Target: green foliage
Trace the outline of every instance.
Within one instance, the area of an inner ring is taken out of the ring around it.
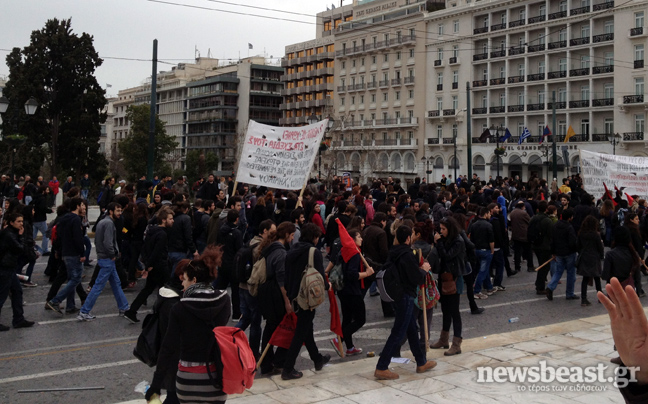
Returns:
[[[17,151],[16,164],[18,174],[39,172],[45,161],[49,166],[51,175],[62,177],[66,174],[73,174],[78,180],[87,171],[94,179],[106,172],[106,159],[99,151],[100,125],[106,120],[106,114],[102,111],[106,104],[105,92],[99,85],[94,75],[95,71],[103,62],[94,48],[92,36],[86,33],[79,35],[72,32],[71,19],[64,20],[52,19],[47,21],[43,29],[32,32],[30,44],[22,49],[14,47],[6,59],[10,76],[3,94],[10,100],[10,106],[3,118],[3,131],[7,134],[19,133],[27,137],[26,143]],[[24,103],[33,96],[40,104],[34,116],[27,116],[24,111]]]
[[[128,107],[127,112],[127,118],[131,125],[131,129],[129,135],[119,143],[119,153],[123,160],[123,164],[130,180],[134,180],[146,174],[148,153],[149,135],[150,105],[133,105]],[[156,147],[154,151],[154,163],[153,170],[155,173],[162,174],[170,173],[170,165],[165,161],[165,157],[175,150],[178,145],[174,136],[167,135],[163,123],[156,114],[155,129],[155,135]]]
[[[219,159],[218,155],[210,152],[206,154],[200,150],[191,150],[187,153],[185,162],[186,170],[186,175],[190,183],[196,182],[199,178],[204,177],[218,169]]]

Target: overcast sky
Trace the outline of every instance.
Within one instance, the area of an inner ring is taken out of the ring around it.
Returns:
[[[72,29],[77,33],[87,32],[94,37],[94,45],[100,56],[151,60],[153,39],[158,39],[158,59],[176,64],[193,61],[196,47],[205,58],[211,50],[211,56],[220,59],[235,59],[248,56],[261,55],[282,57],[286,45],[315,38],[315,14],[326,9],[335,1],[336,6],[340,6],[340,0],[195,0],[159,0],[168,3],[183,4],[212,9],[226,10],[306,22],[300,23],[186,7],[143,0],[11,0],[3,2],[2,13],[2,34],[0,38],[0,76],[8,76],[9,71],[5,63],[7,50],[28,45],[31,32],[42,29],[48,19],[55,18],[61,19],[72,18]],[[113,85],[107,91],[108,95],[116,95],[119,90],[136,86],[151,74],[151,61],[104,59],[104,64],[95,72],[100,86]],[[223,3],[241,4],[305,14],[310,16],[273,12]],[[158,71],[170,70],[172,65],[158,63]],[[248,51],[248,43],[252,44],[254,48]],[[344,4],[350,4],[352,0],[344,0]]]

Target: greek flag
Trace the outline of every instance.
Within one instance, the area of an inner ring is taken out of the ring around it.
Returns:
[[[523,141],[528,138],[531,137],[531,134],[527,127],[524,127],[524,129],[519,139],[518,144],[522,144]]]

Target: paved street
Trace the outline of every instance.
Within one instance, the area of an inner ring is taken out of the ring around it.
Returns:
[[[44,309],[45,297],[49,287],[43,274],[46,264],[45,258],[39,258],[34,274],[34,280],[40,286],[24,290],[25,317],[38,322],[33,328],[14,330],[1,334],[2,348],[0,352],[0,403],[78,403],[82,402],[113,403],[142,398],[142,395],[133,391],[136,384],[143,380],[151,381],[152,370],[134,358],[131,351],[141,328],[117,316],[117,308],[108,285],[99,299],[93,312],[98,318],[92,323],[79,323],[74,315],[62,316]],[[478,303],[487,309],[483,315],[471,315],[464,295],[462,299],[464,338],[473,339],[604,314],[602,305],[595,303],[589,307],[580,307],[580,300],[568,301],[564,299],[564,285],[559,285],[552,303],[543,296],[536,296],[533,284],[536,274],[524,271],[505,281],[506,290]],[[356,345],[366,351],[380,352],[393,320],[383,318],[378,297],[367,297],[367,325],[355,335]],[[333,335],[329,330],[328,303],[316,315],[316,339],[321,350],[333,354],[333,364],[342,361],[334,353],[328,341]],[[87,387],[104,386],[105,390],[74,392],[38,393],[17,393],[21,389]],[[0,319],[3,324],[11,324],[11,308],[7,301]],[[312,363],[304,358],[308,355],[303,351],[296,367],[304,370],[312,368]],[[435,313],[431,328],[435,337],[440,329],[440,311]],[[127,292],[127,297],[131,302],[144,281],[140,281],[137,290]],[[366,358],[364,354],[359,357],[345,359],[344,363]],[[86,270],[85,285],[92,274],[92,270]],[[519,322],[509,323],[508,318],[519,317]],[[594,301],[594,295],[590,288],[589,300]],[[140,311],[140,320],[146,314]],[[580,278],[576,288],[579,293]],[[151,296],[149,305],[154,302]]]

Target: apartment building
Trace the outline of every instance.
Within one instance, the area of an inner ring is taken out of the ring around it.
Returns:
[[[562,0],[558,1],[514,0],[469,1],[465,0],[447,0],[445,10],[426,15],[428,39],[427,44],[427,109],[426,148],[421,171],[431,171],[430,180],[439,180],[442,174],[451,174],[456,167],[459,174],[467,174],[469,158],[473,171],[483,179],[494,175],[528,177],[533,174],[550,179],[553,154],[551,148],[552,136],[541,139],[545,126],[555,133],[558,149],[558,180],[579,170],[579,149],[635,156],[647,156],[644,138],[646,106],[644,99],[646,72],[644,65],[647,30],[645,23],[648,1]],[[496,140],[504,134],[507,128],[512,137],[499,145],[504,148],[499,156],[495,154]],[[485,143],[479,141],[480,136],[488,127],[500,131]],[[472,129],[472,156],[467,154],[468,124]],[[517,144],[525,127],[533,136]],[[576,135],[563,142],[571,126]],[[555,132],[553,122],[553,107],[556,111]]]
[[[113,122],[111,130],[107,132],[108,140],[104,140],[104,146],[107,146],[106,153],[109,158],[115,160],[118,155],[118,143],[129,135],[130,129],[130,123],[126,115],[128,107],[136,104],[136,93],[139,99],[147,86],[143,85],[127,89],[120,90],[117,97],[109,101],[111,105],[107,108],[112,110],[112,116]],[[150,83],[148,86],[150,92]]]
[[[445,7],[445,2],[406,0],[355,1],[351,21],[340,23],[334,30],[335,63],[334,78],[336,85],[333,106],[338,124],[332,131],[336,173],[349,172],[354,179],[365,182],[373,178],[391,176],[406,181],[411,181],[420,174],[420,160],[425,154],[426,72],[427,68],[426,47],[426,17],[429,12],[435,12]]]
[[[241,142],[247,130],[249,119],[265,124],[278,126],[281,115],[280,109],[282,84],[279,80],[284,70],[279,66],[265,65],[265,59],[261,57],[251,57],[229,65],[220,67],[209,72],[204,79],[187,82],[186,127],[186,142],[183,147],[187,150],[197,150],[217,154],[220,160],[217,175],[230,175],[237,170],[236,162],[239,157]]]

